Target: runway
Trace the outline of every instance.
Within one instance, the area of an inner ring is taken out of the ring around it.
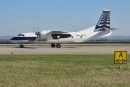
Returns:
[[[51,48],[50,45],[43,45],[39,46],[35,45],[36,46],[32,45],[28,45],[24,48],[20,48],[16,45],[12,45],[14,46],[10,45],[6,46],[7,45],[0,45],[0,55],[4,55],[7,54],[5,55],[18,54],[114,54],[115,51],[127,51],[128,54],[130,54],[130,44],[94,44],[90,45],[92,44],[82,45],[83,44],[79,45],[79,44],[77,45],[62,45],[62,48]]]

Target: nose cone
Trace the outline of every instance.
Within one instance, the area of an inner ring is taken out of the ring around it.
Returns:
[[[15,40],[15,37],[14,37],[9,40]]]

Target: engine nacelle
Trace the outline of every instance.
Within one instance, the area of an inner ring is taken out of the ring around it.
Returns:
[[[47,34],[52,31],[48,30],[45,30],[47,31],[41,31],[41,35],[40,40],[42,41],[46,41],[47,39]]]

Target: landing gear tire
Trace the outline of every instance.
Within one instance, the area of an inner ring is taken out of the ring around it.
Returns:
[[[57,43],[56,46],[57,48],[61,48],[61,44]]]
[[[55,48],[55,44],[53,42],[51,45],[52,48]]]
[[[24,48],[24,45],[20,44],[20,48]]]

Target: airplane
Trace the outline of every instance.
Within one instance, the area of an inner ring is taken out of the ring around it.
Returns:
[[[21,35],[16,36],[18,37],[14,37],[10,40],[13,41],[17,41],[15,42],[20,43],[20,47],[23,48],[24,46],[22,42],[21,44],[22,40],[24,43],[24,41],[29,42],[40,42],[52,44],[51,45],[52,48],[58,47],[56,48],[61,48],[61,44],[64,43],[81,43],[89,41],[87,40],[97,39],[102,37],[109,36],[113,33],[112,32],[116,30],[118,28],[111,28],[110,25],[110,17],[111,11],[107,10],[104,10],[101,15],[96,26],[91,27],[77,32],[73,32],[57,31],[41,31],[30,34],[30,37],[28,33],[22,33],[22,37]]]

